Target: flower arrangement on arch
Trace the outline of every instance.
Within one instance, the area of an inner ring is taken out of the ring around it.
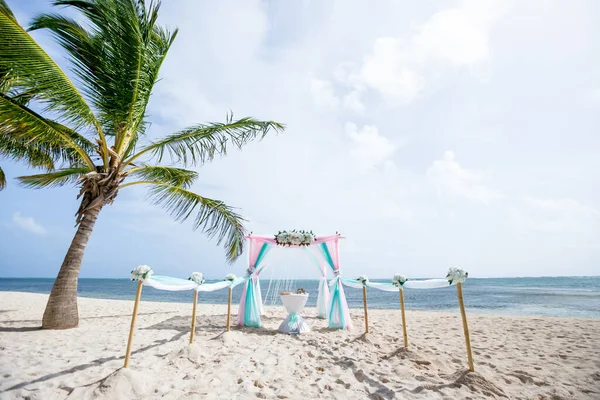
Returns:
[[[315,234],[311,231],[298,230],[292,230],[291,232],[285,231],[279,231],[275,236],[275,240],[278,245],[287,246],[308,246],[312,245],[316,238]]]
[[[395,274],[392,280],[392,284],[397,287],[402,287],[408,280],[409,279],[405,276],[401,274]]]
[[[200,285],[204,284],[205,280],[203,274],[199,272],[193,272],[188,279],[188,280],[192,281],[198,285]]]
[[[140,265],[131,271],[131,280],[134,281],[143,281],[149,279],[153,273],[153,271],[150,266],[144,265]]]
[[[468,276],[468,272],[467,272],[462,269],[455,267],[451,267],[448,271],[446,278],[448,281],[449,285],[455,284],[458,283],[462,283],[466,280]]]

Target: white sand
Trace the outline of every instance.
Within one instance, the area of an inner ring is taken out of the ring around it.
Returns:
[[[331,399],[463,399],[502,398],[525,399],[600,399],[600,319],[490,316],[468,313],[474,352],[476,373],[468,373],[463,331],[459,314],[407,311],[410,345],[407,351],[403,349],[400,313],[395,310],[370,311],[371,333],[363,337],[362,309],[352,310],[355,329],[351,332],[326,330],[326,321],[314,318],[316,311],[308,308],[306,314],[313,331],[302,336],[287,336],[274,332],[285,315],[283,307],[267,307],[262,329],[243,328],[224,333],[226,306],[199,304],[195,345],[188,345],[191,304],[141,302],[130,368],[122,368],[133,302],[81,298],[79,302],[80,328],[63,331],[46,331],[37,329],[48,296],[39,294],[0,292],[0,399],[243,399],[248,398]]]

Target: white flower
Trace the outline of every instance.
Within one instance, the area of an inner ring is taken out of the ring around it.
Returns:
[[[310,233],[305,233],[303,239],[303,243],[307,245],[308,245],[312,244],[314,240],[314,236]]]
[[[290,232],[286,231],[280,231],[275,237],[276,242],[280,245],[297,246],[310,245],[314,242],[315,238],[314,233],[301,230],[299,231],[294,231]]]
[[[202,273],[197,272],[193,272],[189,278],[188,279],[199,285],[202,285],[205,281],[205,280]]]
[[[363,284],[363,285],[367,283],[369,280],[367,276],[366,275],[362,275],[360,276],[359,276],[356,280]]]
[[[277,243],[282,244],[288,244],[289,242],[289,235],[286,231],[279,233],[276,237],[276,239]]]
[[[140,265],[131,271],[131,280],[135,280],[142,281],[146,280],[150,278],[153,272],[151,268],[149,266],[145,265]]]
[[[248,267],[246,271],[247,275],[252,275],[254,273],[255,269],[254,267]]]
[[[227,274],[224,280],[232,282],[236,279],[236,275],[231,273],[229,274]]]
[[[406,276],[399,274],[395,274],[392,280],[392,283],[396,286],[398,287],[403,286],[406,281],[408,281],[408,279]]]
[[[303,235],[296,233],[292,233],[290,240],[291,244],[294,245],[301,245],[303,241]]]
[[[468,276],[468,272],[467,272],[462,269],[455,267],[451,267],[448,271],[446,278],[448,281],[450,285],[458,283],[463,283],[466,279]]]

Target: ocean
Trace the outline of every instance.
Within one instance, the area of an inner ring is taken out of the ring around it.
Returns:
[[[600,318],[600,277],[542,277],[540,278],[490,278],[484,279],[470,278],[463,284],[464,300],[468,312],[496,314],[527,315]],[[458,306],[455,286],[445,288],[424,290],[405,289],[405,305],[408,310],[458,311]],[[136,283],[125,279],[92,279],[80,278],[77,294],[82,297],[134,300]],[[317,296],[318,280],[300,280],[290,281],[265,279],[260,281],[265,304],[271,305],[281,304],[277,294],[284,289],[304,288],[310,295],[307,306],[315,306]],[[0,291],[14,291],[44,293],[49,294],[54,280],[47,278],[0,278]],[[399,297],[397,293],[380,291],[368,288],[368,308],[381,309],[394,309],[399,307]],[[172,302],[191,302],[192,292],[174,292],[160,291],[150,287],[144,287],[142,300]],[[198,298],[199,303],[227,304],[227,289],[213,292],[200,292]],[[362,308],[362,290],[344,287],[350,308]],[[239,302],[243,284],[233,289],[233,303]],[[372,280],[382,282],[385,280]]]

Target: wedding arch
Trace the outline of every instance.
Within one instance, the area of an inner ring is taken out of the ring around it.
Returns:
[[[290,232],[282,231],[275,235],[257,235],[251,234],[247,236],[249,250],[248,267],[246,273],[246,280],[243,289],[238,310],[238,326],[261,327],[262,297],[260,285],[260,275],[266,266],[265,260],[268,253],[276,246],[291,248],[303,248],[309,257],[316,265],[321,273],[317,301],[317,313],[320,318],[328,318],[329,328],[340,329],[351,329],[352,325],[348,306],[341,280],[341,275],[339,251],[339,241],[345,238],[338,233],[325,236],[317,236],[310,232],[294,230]],[[334,274],[334,278],[328,286],[327,273],[328,268]]]

